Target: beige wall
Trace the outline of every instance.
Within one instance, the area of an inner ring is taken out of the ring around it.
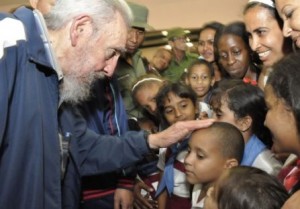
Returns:
[[[247,1],[248,0],[129,0],[135,2],[146,5],[150,9],[149,22],[155,29],[164,29],[172,27],[177,26],[192,28],[197,28],[201,26],[204,22],[215,20],[219,21],[223,23],[227,23],[234,20],[242,20],[242,10]],[[28,0],[0,0],[0,11],[8,11],[13,8],[20,4],[24,4],[28,3]]]
[[[192,28],[196,28],[200,27],[203,23],[214,20],[219,21],[223,23],[227,23],[236,20],[242,20],[242,14],[243,8],[247,2],[247,0],[131,0],[129,1],[140,3],[145,5],[149,8],[150,12],[149,17],[149,23],[156,29],[163,29],[178,26]]]
[[[226,24],[227,23],[236,20],[242,20],[242,12],[243,8],[247,2],[247,0],[130,0],[130,1],[138,3],[145,5],[149,8],[149,24],[153,26],[156,30],[166,29],[172,27],[179,26],[187,28],[197,28],[201,27],[204,23],[215,20]],[[29,0],[0,0],[0,11],[8,11],[12,8],[14,8],[21,4],[27,4]],[[153,53],[156,48],[148,48],[142,51],[147,58],[151,58]]]

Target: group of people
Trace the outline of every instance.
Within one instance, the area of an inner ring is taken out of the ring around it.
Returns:
[[[56,209],[137,208],[183,209],[272,208],[294,209],[298,207],[300,200],[300,175],[293,178],[299,172],[300,142],[299,94],[298,89],[300,74],[300,54],[296,52],[300,45],[300,20],[297,15],[300,10],[300,2],[293,0],[249,0],[244,10],[244,21],[237,21],[225,25],[218,22],[206,23],[201,29],[199,35],[198,55],[187,52],[186,33],[181,27],[169,30],[167,37],[172,50],[159,48],[150,61],[143,59],[140,48],[146,32],[152,28],[147,22],[149,10],[145,6],[122,0],[30,0],[31,7],[20,7],[10,14],[0,14],[0,119],[0,205],[6,208]],[[295,158],[291,161],[279,158],[287,155]]]

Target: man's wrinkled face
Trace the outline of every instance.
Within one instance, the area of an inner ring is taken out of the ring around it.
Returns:
[[[89,97],[92,83],[99,78],[107,77],[111,77],[113,74],[119,57],[122,52],[125,52],[125,46],[126,40],[127,28],[123,19],[119,13],[116,13],[115,19],[104,27],[101,28],[102,32],[97,32],[84,36],[75,46],[71,47],[66,55],[61,57],[60,61],[64,75],[63,83],[61,87],[61,99],[69,102],[76,103],[85,100]]]

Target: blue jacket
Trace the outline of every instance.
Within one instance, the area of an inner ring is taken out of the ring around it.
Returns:
[[[79,105],[79,107],[83,115],[87,122],[88,127],[96,132],[96,133],[101,134],[115,135],[119,136],[124,134],[128,129],[127,116],[120,92],[119,92],[117,80],[114,77],[109,79],[107,78],[98,80],[93,86],[91,99]],[[89,176],[82,178],[83,202],[88,202],[89,198],[94,201],[94,205],[97,204],[99,208],[114,208],[114,202],[110,200],[113,199],[114,193],[117,188],[132,190],[135,182],[135,173],[133,168],[127,168],[121,172],[116,171],[94,176]],[[92,195],[89,194],[93,191]],[[89,208],[86,205],[85,208]]]
[[[58,136],[58,120],[57,116],[58,100],[58,78],[56,72],[50,68],[50,64],[46,58],[43,44],[37,30],[36,24],[31,11],[26,9],[22,9],[15,12],[15,17],[6,17],[8,16],[0,13],[0,29],[1,37],[5,37],[5,40],[0,40],[0,55],[2,51],[4,56],[0,56],[0,158],[0,207],[16,209],[20,208],[41,209],[48,209],[61,208],[61,193],[60,154],[60,148]]]
[[[128,166],[140,159],[149,151],[143,136],[143,132],[126,133],[122,138],[104,135],[100,136],[88,129],[85,122],[77,109],[61,107],[58,119],[58,87],[59,83],[56,71],[50,67],[40,35],[37,31],[37,26],[31,10],[24,8],[20,8],[10,17],[6,14],[0,14],[0,25],[1,37],[5,38],[0,40],[0,153],[0,207],[16,209],[22,208],[29,209],[62,209],[62,194],[66,205],[77,205],[71,209],[76,208],[79,202],[80,184],[80,177],[87,175],[92,175],[111,171]],[[70,143],[70,156],[63,184],[64,195],[61,191],[61,170],[60,145],[58,136],[59,126],[62,133],[71,132]]]

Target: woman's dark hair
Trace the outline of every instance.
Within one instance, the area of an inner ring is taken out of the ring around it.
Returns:
[[[254,167],[243,166],[239,166],[228,169],[222,176],[220,184],[216,187],[216,197],[218,205],[218,209],[280,209],[289,197],[288,193],[283,186],[278,180],[275,176],[271,176],[264,171]]]
[[[264,98],[264,93],[259,87],[246,83],[239,79],[226,79],[219,81],[217,86],[213,89],[210,103],[213,104],[214,108],[220,109],[223,99],[226,101],[229,109],[234,112],[234,115],[237,119],[249,116],[252,118],[252,132],[265,144],[270,148],[272,145],[271,135],[269,129],[264,126],[264,121],[266,116],[267,110]]]
[[[196,106],[194,107],[197,108],[197,96],[196,94],[190,87],[180,83],[168,83],[162,87],[159,91],[156,98],[156,102],[159,116],[161,120],[162,124],[169,124],[164,116],[164,114],[165,106],[164,106],[166,98],[168,97],[168,94],[172,92],[173,93],[178,96],[178,97],[191,99],[192,103]]]
[[[224,26],[222,23],[215,21],[211,22],[209,22],[203,25],[200,30],[199,33],[199,37],[201,33],[201,32],[207,29],[211,29],[216,31],[216,32],[222,29]]]
[[[259,2],[249,2],[251,3],[247,3],[244,9],[243,14],[247,14],[246,13],[248,10],[257,6],[260,6],[267,9],[268,11],[269,9],[270,14],[276,19],[281,29],[283,28],[283,21],[280,17],[275,7],[272,7],[266,4]]]
[[[240,21],[235,21],[223,27],[224,28],[217,33],[216,32],[214,44],[215,52],[215,58],[219,63],[219,54],[218,45],[221,37],[228,34],[236,36],[241,38],[245,44],[246,45],[250,60],[250,69],[255,71],[254,72],[259,76],[261,69],[257,66],[262,63],[259,59],[258,55],[252,51],[250,46],[249,43],[249,37],[244,22]],[[230,77],[226,71],[220,63],[219,65],[226,77]]]
[[[296,120],[296,124],[299,135],[300,131],[300,90],[299,92],[300,86],[300,54],[298,51],[297,53],[293,53],[286,56],[282,59],[273,65],[273,70],[269,76],[266,85],[270,85],[273,89],[274,93],[279,99],[283,99],[287,107],[290,108],[294,115]]]

